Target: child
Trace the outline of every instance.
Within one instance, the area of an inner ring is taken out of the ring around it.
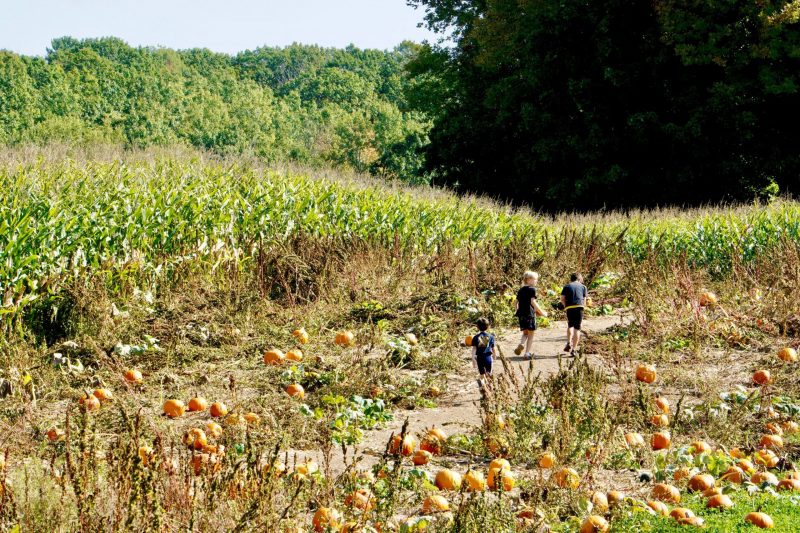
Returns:
[[[571,274],[569,283],[563,287],[560,298],[562,305],[566,312],[568,325],[567,336],[567,343],[564,350],[574,356],[580,340],[582,323],[584,314],[584,308],[588,294],[588,290],[583,283],[583,276],[577,272]]]
[[[472,341],[473,353],[473,367],[478,369],[480,376],[479,384],[491,392],[492,388],[492,370],[493,356],[496,356],[495,339],[494,335],[487,332],[489,325],[489,321],[485,318],[479,318],[476,323],[479,333],[473,337]]]
[[[532,347],[534,335],[537,326],[536,321],[536,316],[542,316],[546,317],[547,313],[540,308],[537,302],[537,292],[536,287],[539,277],[538,273],[530,271],[526,271],[523,275],[523,285],[519,290],[517,294],[516,305],[516,316],[518,317],[520,329],[522,333],[520,343],[513,352],[518,355],[525,351],[524,359],[528,360],[532,359]]]

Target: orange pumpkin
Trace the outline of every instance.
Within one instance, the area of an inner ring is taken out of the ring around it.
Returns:
[[[581,524],[580,533],[604,533],[609,531],[610,526],[606,519],[598,515],[591,515]]]
[[[504,491],[509,491],[513,489],[516,483],[513,473],[509,470],[500,468],[501,469],[490,469],[488,473],[487,483],[489,488],[496,491],[501,486]]]
[[[558,486],[562,488],[577,489],[580,483],[580,477],[574,469],[565,467],[557,471],[551,476],[551,480]]]
[[[740,459],[735,465],[746,472],[751,473],[755,470],[755,466],[750,460],[746,459]]]
[[[614,507],[618,505],[623,502],[625,498],[625,494],[619,491],[613,490],[607,493],[607,499],[609,506]]]
[[[653,383],[657,378],[657,374],[655,366],[651,364],[640,364],[636,370],[635,376],[638,381],[649,384]]]
[[[754,462],[759,465],[764,466],[768,468],[774,468],[778,464],[779,460],[778,456],[771,450],[767,449],[758,449],[753,455]]]
[[[423,501],[422,508],[422,512],[426,514],[449,511],[450,507],[447,499],[440,495],[435,494],[429,496]]]
[[[670,403],[667,398],[659,397],[654,400],[654,402],[657,410],[664,414],[670,414]]]
[[[795,349],[790,347],[785,347],[778,351],[778,356],[782,361],[787,362],[793,362],[797,361],[798,357],[797,353]]]
[[[651,439],[651,449],[656,450],[668,449],[671,444],[671,437],[670,433],[666,431],[654,433]]]
[[[669,509],[666,504],[660,501],[655,501],[651,500],[647,502],[647,506],[654,511],[656,515],[664,517],[669,516]]]
[[[753,512],[746,514],[744,521],[760,528],[774,528],[774,522],[772,518],[765,513],[761,512]]]
[[[143,382],[143,378],[142,374],[139,370],[135,369],[130,369],[125,372],[124,377],[125,381],[129,383],[136,384],[140,384]]]
[[[701,528],[704,527],[704,519],[700,517],[696,516],[687,517],[678,519],[677,522],[681,525],[686,525],[693,526]]]
[[[303,354],[301,350],[295,348],[288,351],[285,356],[285,359],[290,361],[299,362],[303,361]]]
[[[717,494],[717,495],[710,497],[706,503],[706,507],[710,509],[730,509],[733,505],[733,501],[727,496],[723,494]]]
[[[471,492],[480,492],[485,490],[487,485],[485,478],[481,472],[473,469],[467,471],[464,477],[464,481],[466,482],[467,490]]]
[[[759,485],[766,484],[774,486],[778,486],[778,480],[776,476],[770,472],[757,472],[752,475],[750,480],[752,484]]]
[[[788,479],[796,479],[800,480],[800,472],[796,471],[791,471],[786,474],[785,478]]]
[[[285,392],[291,397],[300,399],[304,399],[305,394],[304,389],[300,384],[294,383],[296,384],[291,384],[285,388]]]
[[[421,466],[427,464],[433,456],[432,453],[423,449],[415,451],[412,457],[412,461],[414,465]]]
[[[202,450],[207,444],[207,437],[205,433],[202,429],[196,428],[192,428],[184,434],[183,441],[187,446],[196,450]]]
[[[688,478],[697,473],[697,469],[688,467],[679,467],[673,474],[673,480],[677,481]]]
[[[669,424],[669,420],[668,415],[664,414],[657,414],[652,416],[650,421],[653,426],[660,427],[667,427]]]
[[[695,492],[701,492],[707,490],[715,485],[715,480],[713,476],[709,474],[696,474],[689,480],[688,485],[689,490]]]
[[[435,476],[435,486],[441,490],[459,490],[462,482],[462,478],[460,474],[454,471],[447,469],[442,469]]]
[[[555,457],[553,453],[549,452],[545,452],[539,457],[538,466],[544,469],[549,469],[553,467],[555,463]]]
[[[177,418],[183,416],[185,410],[185,406],[182,400],[170,399],[163,404],[163,412],[170,418]]]
[[[219,418],[224,416],[228,413],[228,409],[226,405],[222,402],[216,402],[211,404],[209,411],[210,415],[215,418]]]
[[[317,462],[312,459],[305,459],[304,461],[296,464],[294,471],[304,476],[313,474],[319,472],[319,466]]]
[[[467,347],[471,347],[472,345],[473,337],[471,336],[467,336],[464,341],[464,343]]]
[[[800,491],[800,480],[797,479],[785,478],[778,483],[777,488],[779,490]]]
[[[101,405],[99,400],[96,396],[92,395],[88,395],[80,398],[78,403],[88,412],[99,410]]]
[[[341,526],[342,516],[340,512],[331,508],[322,507],[317,510],[313,516],[312,523],[315,532],[319,533],[330,530],[336,530]]]
[[[260,416],[258,414],[251,412],[247,412],[243,417],[245,421],[248,425],[257,425],[261,420]]]
[[[345,331],[337,334],[334,341],[336,345],[343,346],[352,346],[354,343],[354,334],[350,331]]]
[[[701,441],[696,441],[691,444],[691,447],[693,455],[699,455],[703,453],[707,453],[711,451],[711,446],[704,441],[700,440]]]
[[[411,456],[416,448],[418,443],[416,438],[412,435],[406,434],[401,443],[401,439],[400,435],[393,435],[389,448],[389,453],[394,454],[399,453],[404,456]]]
[[[207,430],[209,435],[213,438],[219,438],[223,432],[223,428],[217,422],[209,421],[206,425]]]
[[[106,388],[98,388],[93,391],[93,395],[100,401],[109,401],[113,399],[113,394],[111,390]]]
[[[651,494],[652,498],[659,501],[676,504],[681,501],[681,495],[679,489],[671,485],[663,483],[658,483],[653,487]]]
[[[793,421],[787,421],[781,424],[782,431],[787,434],[794,434],[800,432],[800,425]]]
[[[729,452],[730,457],[737,459],[741,459],[746,457],[746,455],[743,451],[738,448],[732,448]]]
[[[278,365],[282,364],[285,358],[284,353],[280,350],[276,349],[272,349],[265,352],[263,358],[263,363],[270,365]]]
[[[593,510],[603,514],[609,511],[609,502],[607,496],[601,492],[597,491],[592,494],[591,501],[593,505]]]
[[[716,294],[712,292],[707,290],[702,290],[699,296],[699,302],[700,306],[713,306],[717,304],[718,300]]]
[[[631,447],[644,446],[644,439],[642,435],[635,432],[625,433],[625,439],[628,446]]]
[[[375,498],[369,490],[363,488],[354,491],[347,496],[344,503],[348,507],[360,510],[366,512],[374,508],[375,504]]]
[[[781,436],[769,434],[766,434],[761,436],[760,442],[760,446],[767,449],[772,450],[778,449],[782,448],[784,444]]]
[[[489,463],[488,469],[490,470],[495,469],[510,470],[511,468],[509,461],[503,458],[496,458]]]
[[[305,329],[305,328],[301,327],[293,331],[292,334],[295,338],[300,344],[306,344],[309,339],[309,335]]]
[[[137,453],[142,465],[146,467],[153,461],[154,457],[154,451],[152,447],[146,446],[142,446],[138,448]]]
[[[765,432],[769,434],[781,436],[785,433],[784,432],[781,426],[774,422],[770,422],[765,425]]]
[[[422,439],[420,445],[420,449],[425,451],[432,455],[437,455],[441,454],[442,450],[442,442],[437,439],[426,436]]]
[[[199,397],[195,397],[190,399],[188,403],[188,410],[191,412],[198,412],[205,411],[208,407],[208,402],[205,398]]]
[[[771,373],[767,370],[757,370],[753,375],[752,379],[755,384],[763,386],[768,384],[772,382]]]
[[[736,484],[740,484],[744,482],[745,478],[745,472],[741,467],[737,466],[731,466],[722,474],[721,479],[728,482]]]
[[[64,431],[56,428],[51,428],[46,432],[47,437],[50,442],[56,442],[64,439],[65,435]]]
[[[702,492],[703,497],[707,498],[711,498],[711,497],[723,494],[722,488],[718,487],[712,487]]]
[[[694,517],[696,515],[690,509],[686,508],[682,508],[678,507],[673,509],[669,514],[673,519],[677,520]]]

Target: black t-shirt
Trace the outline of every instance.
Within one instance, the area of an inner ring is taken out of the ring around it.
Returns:
[[[576,306],[583,307],[585,304],[585,300],[587,296],[587,288],[582,284],[576,281],[574,281],[564,286],[562,290],[561,295],[565,296],[565,306],[567,308]]]
[[[534,316],[535,312],[531,300],[537,298],[537,293],[536,288],[528,285],[525,285],[519,289],[517,296],[518,306],[516,313],[516,316],[521,317],[529,317]]]

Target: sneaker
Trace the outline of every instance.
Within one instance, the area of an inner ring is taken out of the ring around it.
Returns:
[[[577,356],[576,355],[576,351],[575,350],[571,350],[570,352],[570,356],[573,357]]]
[[[529,352],[524,354],[524,360],[532,360],[533,356],[533,354]]]
[[[523,352],[525,347],[523,344],[519,344],[514,350],[515,355],[519,355]]]
[[[563,350],[564,352],[568,352],[572,351],[571,345],[568,343],[567,343]]]

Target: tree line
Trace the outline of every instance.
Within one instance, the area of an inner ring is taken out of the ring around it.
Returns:
[[[279,48],[264,47],[231,56],[200,49],[178,51],[164,48],[132,47],[117,38],[84,39],[64,38],[54,39],[45,57],[28,57],[0,50],[0,145],[60,142],[83,144],[110,143],[132,147],[188,145],[223,154],[249,154],[271,161],[293,161],[314,165],[333,165],[417,182],[423,174],[420,148],[426,144],[429,124],[424,112],[407,107],[404,92],[412,82],[403,70],[409,58],[416,53],[418,45],[403,43],[391,51],[363,50],[353,47],[335,49],[298,45]]]

